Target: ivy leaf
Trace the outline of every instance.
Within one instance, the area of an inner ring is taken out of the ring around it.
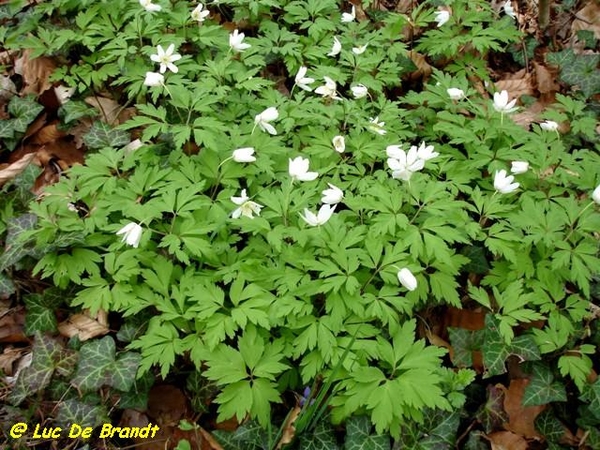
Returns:
[[[339,450],[340,448],[336,440],[332,427],[322,421],[311,434],[306,433],[302,435],[299,441],[299,450]]]
[[[565,448],[559,444],[565,434],[566,428],[556,416],[552,409],[547,409],[535,418],[535,429],[539,431],[544,437],[548,444],[548,450],[559,450]]]
[[[59,403],[58,412],[55,419],[57,424],[61,425],[66,428],[70,427],[73,422],[83,427],[95,427],[106,421],[106,417],[107,415],[104,409],[98,405],[93,406],[85,403],[83,403],[76,399],[68,399]]]
[[[57,323],[56,316],[53,309],[48,307],[49,306],[45,304],[43,295],[37,294],[30,294],[25,297],[24,301],[27,309],[27,313],[25,319],[24,331],[27,336],[33,335],[36,331],[42,332],[49,331],[56,331],[57,327]]]
[[[106,336],[101,339],[90,342],[83,345],[80,350],[80,358],[75,376],[72,380],[72,384],[84,391],[93,391],[108,383],[108,379],[107,368],[114,362],[115,354],[115,342],[110,336]]]
[[[457,367],[471,367],[473,363],[473,351],[480,350],[483,342],[483,333],[479,331],[471,331],[461,328],[448,327],[448,330],[451,344],[454,351],[452,363]]]
[[[600,70],[597,68],[600,61],[600,55],[594,54],[581,54],[575,55],[572,49],[567,49],[560,52],[550,53],[547,58],[551,64],[557,65],[561,67],[560,75],[561,79],[566,83],[572,86],[578,86],[583,92],[586,97],[589,97],[596,93],[600,92]]]
[[[32,350],[32,360],[31,365],[20,372],[16,383],[8,397],[9,401],[14,405],[18,405],[27,397],[38,392],[48,386],[52,377],[55,367],[55,360],[59,357],[61,349],[60,345],[55,339],[37,332],[34,338],[34,342]]]
[[[4,253],[0,257],[0,271],[4,271],[7,268],[13,265],[26,255],[32,251],[26,245],[29,241],[23,241],[19,239],[20,235],[24,232],[33,228],[38,220],[36,215],[27,213],[10,219],[8,223],[6,236]]]
[[[522,406],[529,406],[544,405],[554,401],[567,402],[567,397],[565,387],[563,383],[555,382],[551,370],[546,366],[542,364],[533,364],[533,370],[532,377],[525,388],[522,400]]]
[[[94,108],[82,101],[77,101],[71,100],[62,105],[58,111],[59,117],[63,119],[64,123],[68,123],[73,122],[81,118],[86,117],[93,117],[98,115],[98,111]]]
[[[136,374],[141,361],[141,355],[136,352],[126,352],[119,357],[109,370],[107,384],[121,391],[126,392],[130,390],[136,379]]]
[[[43,106],[36,102],[34,96],[18,97],[20,96],[13,96],[10,101],[8,107],[8,112],[14,117],[22,120],[28,125],[33,121],[43,109]],[[18,130],[23,132],[26,130]]]
[[[130,140],[129,134],[122,130],[110,127],[108,124],[100,121],[95,121],[90,129],[83,138],[85,145],[92,149],[99,149],[107,147],[117,148],[128,144]]]
[[[349,418],[346,424],[346,436],[344,448],[346,450],[390,450],[390,438],[386,435],[376,435],[372,434],[372,424],[367,416],[354,416]]]
[[[596,418],[600,421],[600,381],[598,378],[593,384],[586,387],[581,398],[588,402],[588,408]]]
[[[4,272],[0,272],[0,299],[5,299],[9,297],[16,292],[15,286],[11,278]]]

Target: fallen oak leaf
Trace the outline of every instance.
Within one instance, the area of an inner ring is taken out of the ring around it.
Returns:
[[[30,163],[35,157],[35,153],[28,153],[15,162],[10,164],[6,167],[0,170],[0,187],[6,182],[13,179],[23,171]]]

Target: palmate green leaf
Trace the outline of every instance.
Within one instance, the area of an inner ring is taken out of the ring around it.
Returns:
[[[522,405],[527,406],[544,405],[554,401],[567,402],[567,397],[566,390],[563,383],[554,381],[554,377],[551,370],[545,364],[533,364],[532,378],[525,388],[522,400]]]
[[[130,137],[128,133],[122,130],[115,128],[113,128],[109,125],[100,121],[95,121],[89,131],[84,136],[83,140],[86,146],[95,150],[107,147],[117,148],[126,145],[130,142]]]
[[[570,375],[581,393],[583,391],[587,381],[587,378],[590,374],[592,370],[593,364],[592,360],[585,354],[581,354],[580,356],[572,355],[564,355],[559,358],[558,365],[561,375],[565,376]]]
[[[107,415],[105,409],[100,405],[90,405],[82,402],[76,399],[70,399],[59,402],[58,411],[55,418],[57,423],[66,429],[75,423],[83,427],[94,427],[98,426],[107,420]]]
[[[346,435],[344,447],[344,450],[390,450],[390,437],[386,435],[378,435],[372,434],[372,424],[367,416],[355,416],[348,419],[346,423]]]
[[[306,433],[300,436],[299,443],[299,450],[339,450],[340,448],[336,440],[333,428],[323,420],[317,426],[312,433]]]

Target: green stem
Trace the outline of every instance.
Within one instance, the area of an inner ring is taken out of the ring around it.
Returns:
[[[583,208],[573,221],[570,228],[569,234],[566,236],[565,241],[568,241],[571,236],[575,230],[575,226],[577,222],[584,212],[592,206],[593,206],[594,202],[595,201],[591,201],[590,203]]]

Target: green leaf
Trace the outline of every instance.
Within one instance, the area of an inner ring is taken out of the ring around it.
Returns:
[[[83,391],[93,391],[108,383],[110,375],[108,371],[112,366],[115,359],[115,343],[111,336],[106,336],[101,339],[95,340],[83,345],[80,350],[80,358],[75,376],[72,380],[73,384]]]
[[[346,436],[344,448],[346,450],[389,450],[391,446],[389,436],[385,435],[378,435],[372,434],[372,425],[368,416],[355,416],[348,419],[346,423]]]
[[[95,121],[90,129],[83,139],[85,145],[92,149],[100,149],[106,147],[110,147],[114,148],[121,147],[128,144],[130,141],[130,137],[128,133],[122,130],[114,128],[103,122],[99,121]]]
[[[121,354],[109,370],[107,380],[107,384],[121,391],[126,392],[130,390],[136,379],[136,374],[141,361],[141,354],[134,352],[127,352],[122,354]]]
[[[35,226],[37,219],[37,215],[27,213],[13,218],[9,220],[7,230],[4,253],[0,257],[0,271],[3,271],[17,262],[32,251],[28,244],[30,240],[25,241],[19,236],[26,231],[30,230]]]
[[[9,297],[16,292],[15,286],[11,278],[4,272],[0,272],[0,299],[5,299]]]
[[[522,400],[522,406],[529,406],[544,405],[554,401],[567,402],[567,396],[565,387],[562,382],[555,382],[552,372],[546,365],[540,364],[533,364],[532,378],[525,388]]]
[[[29,96],[23,97],[13,96],[10,101],[8,107],[8,111],[13,117],[21,119],[28,125],[33,121],[44,108],[38,103],[36,101],[34,96]],[[18,130],[23,132],[26,130]]]
[[[60,107],[58,113],[65,123],[69,123],[77,120],[84,117],[94,117],[98,115],[98,111],[94,108],[82,101],[78,101],[70,100]]]
[[[471,367],[473,362],[472,356],[473,351],[480,350],[483,342],[483,334],[479,331],[471,331],[461,328],[448,327],[448,330],[451,344],[454,351],[452,363],[457,367]]]
[[[600,379],[598,379],[591,385],[587,386],[583,393],[581,399],[588,402],[588,408],[596,418],[600,421]]]
[[[312,433],[306,433],[299,437],[299,450],[339,450],[340,448],[336,440],[332,427],[328,424],[324,422],[320,422]]]
[[[37,332],[35,335],[32,351],[32,360],[31,365],[20,372],[16,383],[8,397],[9,402],[16,405],[20,404],[27,397],[38,392],[43,389],[49,384],[55,369],[55,362],[60,355],[61,347],[55,339]]]
[[[587,378],[591,373],[593,365],[592,360],[586,355],[583,354],[579,356],[573,355],[564,355],[559,358],[558,365],[561,375],[566,376],[570,376],[574,381],[580,392],[583,391],[587,381]]]
[[[24,298],[27,312],[25,319],[24,331],[26,335],[32,335],[37,331],[41,332],[57,330],[57,323],[56,316],[54,312],[54,308],[49,307],[45,304],[43,296],[38,294],[30,294]]]
[[[107,415],[103,407],[96,405],[90,405],[82,402],[76,399],[70,399],[59,402],[58,411],[55,418],[56,423],[64,427],[65,429],[71,426],[71,424],[75,423],[83,427],[95,427],[106,421]]]

